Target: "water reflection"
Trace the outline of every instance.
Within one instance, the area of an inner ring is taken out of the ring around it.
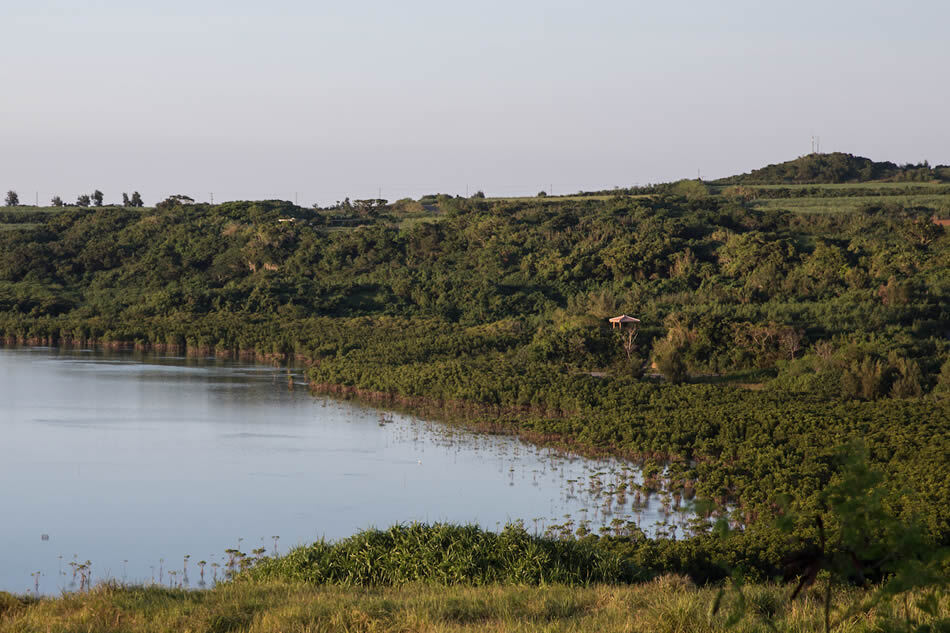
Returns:
[[[194,586],[215,582],[236,562],[226,549],[263,554],[321,538],[341,538],[363,528],[413,521],[474,522],[492,530],[518,518],[537,533],[584,529],[623,532],[661,522],[685,524],[687,517],[673,512],[670,497],[648,496],[638,470],[617,460],[589,460],[527,445],[513,438],[477,434],[353,403],[311,397],[305,388],[288,389],[288,370],[225,361],[97,350],[0,349],[0,399],[2,403],[0,458],[5,518],[0,524],[0,590],[52,592],[80,588],[102,579]],[[290,372],[290,384],[304,385],[300,372]]]

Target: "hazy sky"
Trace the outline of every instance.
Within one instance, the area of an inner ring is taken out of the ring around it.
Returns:
[[[699,1],[563,1],[308,0],[0,0],[0,190],[17,189],[25,202],[58,194],[67,199],[99,187],[110,201],[135,188],[150,202],[175,192],[201,199],[298,198],[301,204],[377,195],[392,199],[438,191],[458,193],[483,189],[488,195],[529,194],[552,187],[556,193],[691,177],[718,177],[807,154],[813,134],[821,136],[821,151],[845,151],[894,162],[950,163],[950,3],[945,0]]]

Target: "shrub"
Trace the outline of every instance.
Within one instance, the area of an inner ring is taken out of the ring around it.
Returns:
[[[616,555],[575,540],[559,540],[529,535],[521,524],[508,524],[501,533],[488,532],[473,525],[461,526],[441,523],[431,524],[414,523],[410,525],[398,525],[386,530],[368,530],[334,543],[323,541],[293,549],[283,557],[264,558],[239,575],[238,579],[300,581],[315,584],[337,584],[363,586],[398,585],[413,582],[480,585],[496,583],[530,585],[557,583],[573,585],[606,582],[619,582],[633,580],[636,572]]]

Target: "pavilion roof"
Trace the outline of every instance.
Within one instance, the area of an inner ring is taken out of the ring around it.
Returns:
[[[625,314],[611,318],[609,318],[609,322],[614,323],[640,323],[640,320]]]

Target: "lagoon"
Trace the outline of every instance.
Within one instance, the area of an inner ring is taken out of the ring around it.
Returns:
[[[532,446],[512,437],[479,434],[402,414],[386,413],[355,402],[311,396],[301,371],[211,358],[189,358],[137,352],[41,348],[0,348],[0,591],[49,593],[80,588],[76,566],[88,561],[93,582],[112,579],[124,582],[200,585],[197,561],[207,560],[206,583],[212,582],[212,563],[226,564],[225,549],[284,551],[295,544],[345,537],[361,529],[411,521],[475,523],[492,530],[518,518],[538,533],[559,522],[589,520],[594,528],[620,518],[649,526],[658,519],[658,502],[638,508],[615,496],[606,510],[601,491],[636,476],[629,466],[613,460],[590,460]]]

